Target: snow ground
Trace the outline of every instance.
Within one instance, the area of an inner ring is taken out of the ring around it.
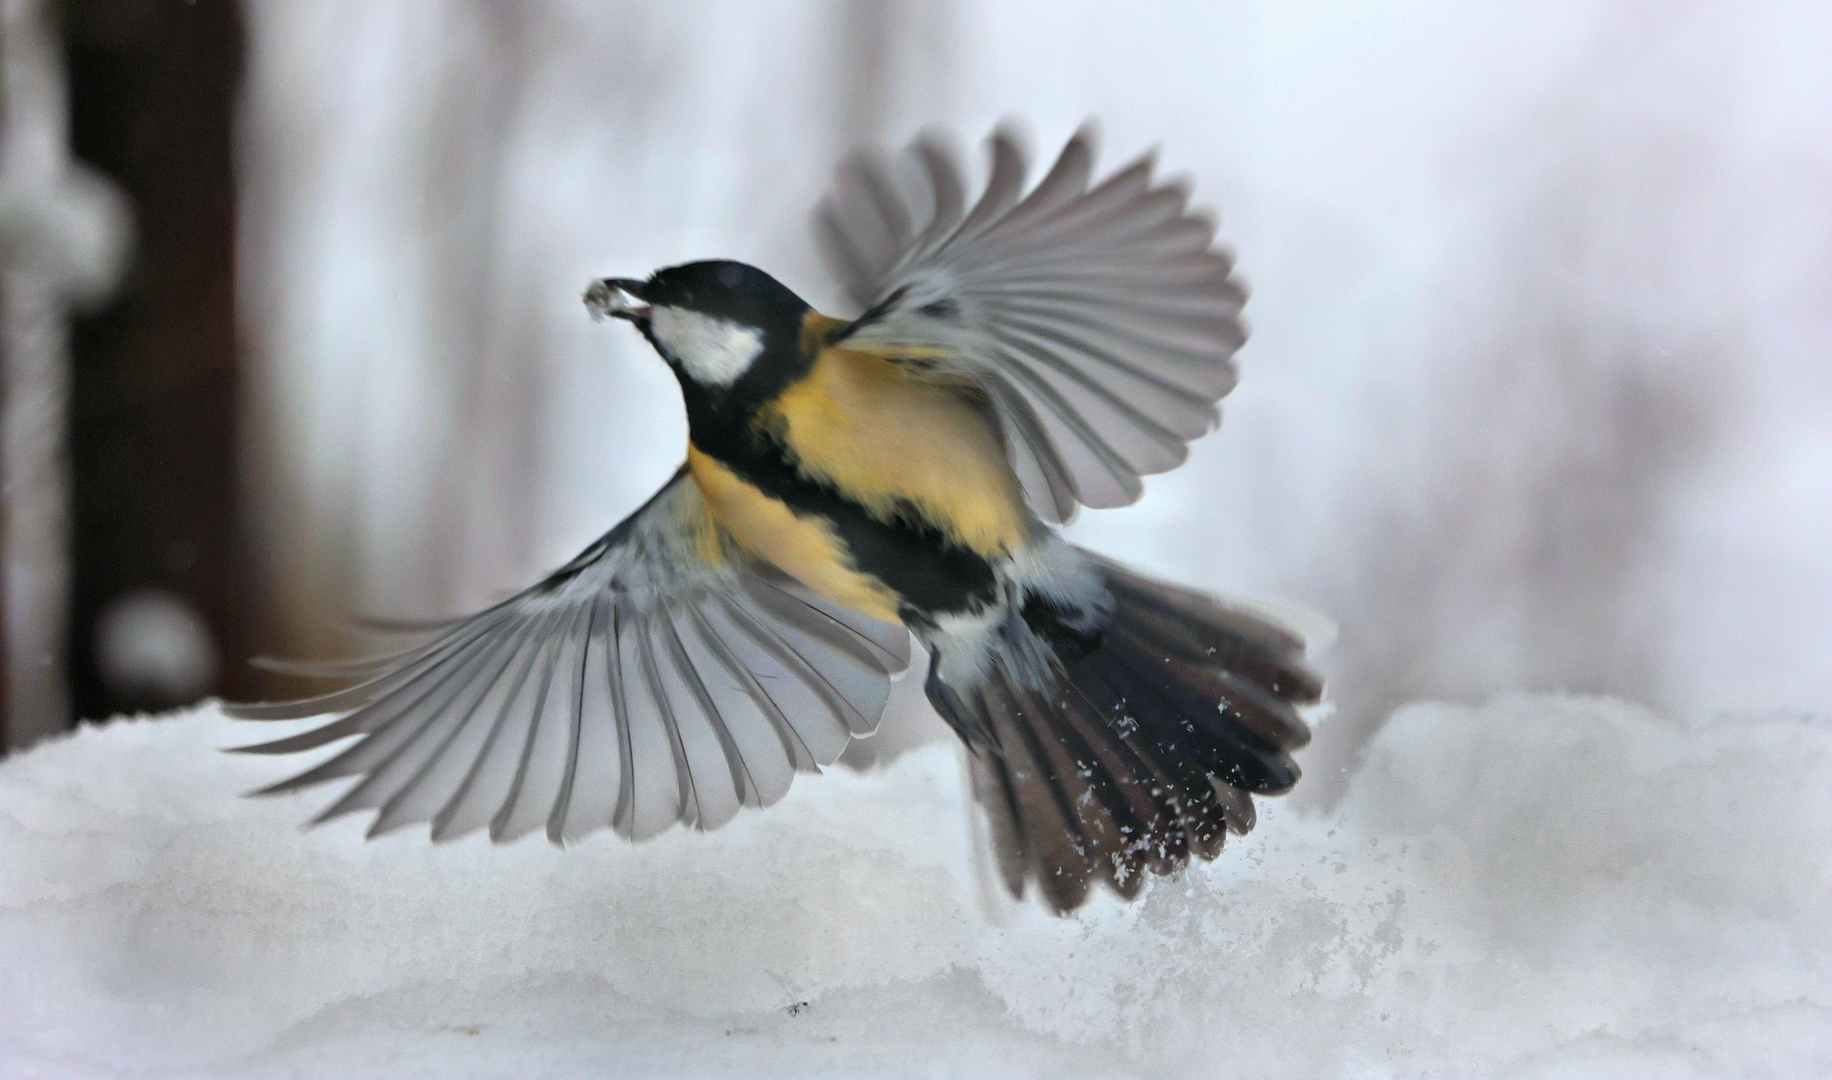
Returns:
[[[1832,1073],[1832,725],[1796,716],[1729,718],[1690,727],[1605,699],[1507,697],[1480,709],[1414,704],[1383,728],[1333,819],[1306,819],[1273,802],[1255,833],[1211,865],[1154,888],[1134,907],[1103,899],[1072,921],[985,900],[952,747],[925,746],[876,773],[803,778],[783,804],[710,835],[674,833],[637,848],[603,836],[564,853],[535,840],[496,850],[477,838],[435,848],[417,831],[363,844],[355,819],[301,835],[296,826],[326,794],[257,801],[235,797],[297,763],[213,753],[254,733],[210,710],[88,729],[0,765],[0,1074],[10,1077],[921,1076],[1057,1077],[1182,1076],[1812,1076]]]

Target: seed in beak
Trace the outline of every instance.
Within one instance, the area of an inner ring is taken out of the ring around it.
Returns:
[[[584,293],[584,302],[596,321],[607,317],[624,319],[634,322],[648,319],[650,312],[650,307],[640,301],[641,282],[631,279],[605,278],[593,282]]]

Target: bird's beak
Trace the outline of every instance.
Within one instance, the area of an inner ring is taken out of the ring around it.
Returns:
[[[595,319],[618,318],[641,324],[649,318],[650,307],[642,302],[645,283],[636,279],[606,278],[593,282],[584,293],[584,302]]]

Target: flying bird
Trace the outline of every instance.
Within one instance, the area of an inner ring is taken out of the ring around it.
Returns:
[[[815,216],[820,242],[861,316],[824,316],[760,268],[710,260],[592,283],[584,298],[593,315],[631,323],[677,376],[690,428],[685,463],[647,503],[541,582],[390,657],[286,669],[357,680],[346,689],[301,701],[233,706],[231,714],[255,720],[342,714],[316,730],[243,749],[284,754],[358,736],[343,752],[265,792],[360,776],[317,820],[374,809],[371,835],[425,821],[437,841],[485,828],[499,842],[542,829],[557,844],[605,827],[638,840],[680,823],[706,831],[783,797],[796,772],[817,772],[875,729],[893,678],[908,667],[912,634],[929,652],[926,696],[966,746],[974,796],[988,818],[1003,882],[1016,897],[1033,884],[1051,910],[1070,912],[1102,881],[1123,897],[1254,827],[1254,796],[1286,792],[1300,776],[1291,756],[1310,736],[1301,710],[1322,695],[1300,633],[1264,614],[1137,573],[1065,541],[1055,531],[1082,507],[1117,508],[1140,498],[1141,477],[1174,469],[1218,419],[1217,402],[1235,385],[1244,291],[1182,186],[1155,181],[1149,156],[1095,182],[1093,138],[1084,128],[1028,192],[1018,140],[995,131],[985,191],[969,205],[962,171],[942,139],[924,135],[896,160],[866,155],[849,160]]]

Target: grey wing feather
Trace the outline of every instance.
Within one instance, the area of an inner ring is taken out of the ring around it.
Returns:
[[[1013,467],[1035,512],[1050,522],[1065,522],[1079,506],[1110,507],[1133,503],[1142,492],[1141,477],[1173,469],[1187,457],[1187,443],[1214,428],[1218,402],[1236,383],[1232,357],[1245,339],[1239,315],[1245,299],[1228,254],[1213,248],[1214,223],[1190,210],[1182,187],[1153,182],[1151,159],[1141,159],[1093,186],[1093,136],[1085,128],[1070,140],[1047,175],[1025,195],[1025,165],[1015,138],[1001,129],[990,140],[991,168],[984,194],[967,210],[960,168],[944,143],[929,135],[918,139],[901,163],[862,154],[849,162],[817,214],[817,235],[850,298],[868,310],[846,333],[849,341],[893,356],[909,356],[977,381],[994,407]]]
[[[893,676],[909,664],[908,630],[845,610],[731,549],[720,563],[708,563],[697,540],[712,524],[697,489],[683,470],[646,505],[543,583],[447,629],[427,643],[380,660],[330,668],[363,678],[356,686],[302,701],[229,706],[230,715],[248,719],[290,719],[329,713],[342,714],[317,729],[241,749],[267,755],[309,749],[354,736],[357,741],[307,771],[262,790],[279,793],[338,778],[359,777],[317,820],[363,810],[376,810],[371,835],[426,821],[438,841],[486,828],[500,842],[543,828],[554,842],[572,841],[602,827],[640,840],[680,823],[707,830],[727,822],[742,806],[768,806],[785,795],[794,774],[834,762],[851,739],[874,731]]]

